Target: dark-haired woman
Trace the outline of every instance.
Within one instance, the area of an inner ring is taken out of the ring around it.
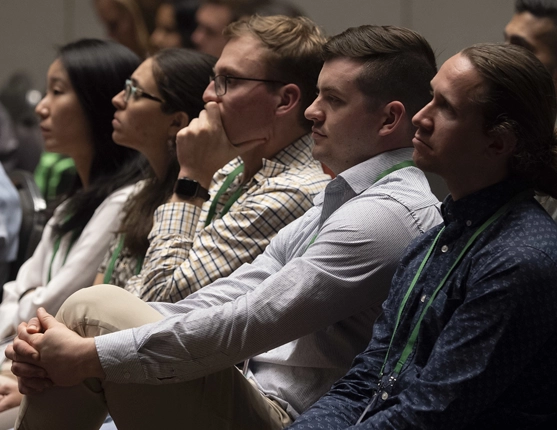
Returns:
[[[195,17],[199,4],[200,0],[163,0],[156,12],[155,24],[155,28],[150,37],[150,41],[155,51],[167,48],[175,47],[194,48],[191,36],[197,25]]]
[[[75,162],[78,176],[66,199],[56,210],[46,226],[41,239],[33,255],[19,270],[16,280],[5,284],[3,301],[0,306],[0,339],[13,334],[20,322],[27,321],[35,315],[39,306],[55,313],[67,297],[79,289],[92,284],[98,267],[119,224],[121,209],[133,189],[133,184],[140,178],[139,155],[136,151],[115,144],[112,139],[112,118],[115,110],[111,103],[111,98],[139,64],[139,58],[128,49],[116,43],[87,39],[65,45],[48,70],[46,95],[36,107],[46,150],[67,155]]]
[[[116,108],[113,124],[113,140],[120,145],[135,149],[143,154],[150,164],[150,177],[138,185],[136,192],[125,205],[121,233],[113,242],[100,267],[95,283],[107,283],[124,287],[128,279],[140,272],[143,257],[149,246],[148,235],[153,225],[153,215],[156,209],[167,201],[172,194],[174,182],[178,176],[179,168],[175,152],[175,138],[178,131],[199,115],[204,106],[202,95],[208,83],[216,58],[190,50],[175,48],[161,51],[144,61],[126,82],[125,89],[119,92],[113,99],[113,103]]]

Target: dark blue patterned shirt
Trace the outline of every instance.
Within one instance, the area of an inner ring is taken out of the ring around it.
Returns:
[[[514,181],[505,181],[454,202],[449,196],[443,204],[444,229],[408,301],[395,335],[382,380],[387,387],[377,390],[379,375],[395,325],[400,304],[418,268],[443,225],[436,227],[412,243],[401,261],[393,280],[391,291],[373,331],[373,338],[366,351],[356,357],[352,368],[328,393],[297,420],[291,429],[452,429],[525,429],[552,423],[557,419],[557,293],[557,225],[532,197],[522,200],[486,229],[472,245],[435,299],[424,317],[415,346],[393,385],[388,380],[422,309],[469,239],[482,223],[525,187]],[[355,424],[365,410],[361,424]]]

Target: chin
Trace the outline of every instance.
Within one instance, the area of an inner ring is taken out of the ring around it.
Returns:
[[[56,141],[51,139],[49,139],[44,141],[44,150],[48,152],[58,153],[59,151],[58,149],[59,145],[57,145]]]
[[[135,149],[137,149],[130,145],[129,145],[125,139],[122,139],[122,136],[119,135],[115,133],[112,134],[112,139],[114,142],[116,144],[120,146],[126,147],[128,148]]]
[[[432,170],[430,165],[424,157],[423,158],[415,148],[412,157],[413,161],[416,166],[417,167],[423,171],[428,172],[432,172]]]

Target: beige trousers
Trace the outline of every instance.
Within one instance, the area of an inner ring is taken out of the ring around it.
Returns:
[[[109,411],[119,430],[163,429],[222,430],[269,430],[282,429],[292,421],[278,404],[262,395],[234,366],[222,371],[192,381],[162,385],[134,384],[118,384],[92,379],[74,387],[56,387],[38,395],[25,396],[21,407],[16,429],[69,430],[77,429],[82,430],[99,429]],[[56,318],[82,336],[92,337],[161,320],[162,316],[144,302],[120,288],[107,285],[99,285],[78,291],[65,301]]]
[[[14,427],[14,423],[15,423],[19,408],[17,407],[1,412],[0,413],[0,430],[8,430]],[[10,369],[11,365],[11,360],[5,360],[0,369],[0,375],[4,376],[9,378],[16,379],[15,375],[13,375]]]

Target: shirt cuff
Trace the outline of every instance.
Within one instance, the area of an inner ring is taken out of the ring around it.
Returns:
[[[146,376],[138,354],[135,349],[126,346],[135,345],[134,330],[130,329],[95,337],[95,343],[99,359],[106,376],[107,381],[118,383],[146,383],[148,378]]]
[[[169,235],[184,235],[191,238],[195,235],[197,226],[202,210],[199,206],[184,202],[172,202],[159,206],[154,214],[154,224],[150,236],[153,237]]]

